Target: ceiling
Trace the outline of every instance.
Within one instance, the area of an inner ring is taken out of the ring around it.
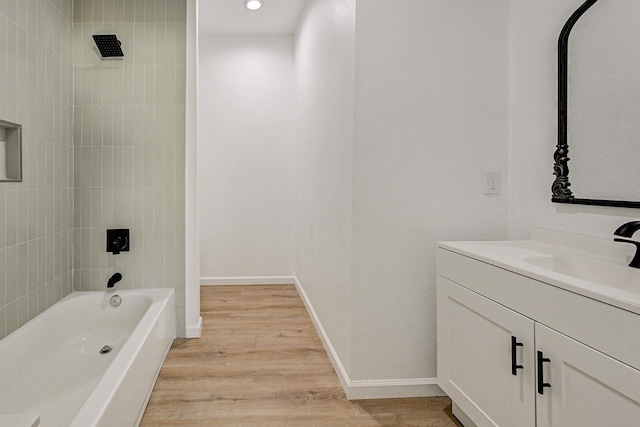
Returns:
[[[267,34],[271,35],[282,34],[293,34],[295,30],[306,0],[265,0],[262,8],[257,11],[250,11],[245,8],[242,0],[198,0],[199,33],[223,35],[258,35]]]

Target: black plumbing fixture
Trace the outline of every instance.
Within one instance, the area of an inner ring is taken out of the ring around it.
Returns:
[[[109,278],[107,284],[107,288],[113,288],[115,284],[122,280],[122,274],[118,273],[115,273]]]
[[[108,229],[106,232],[107,246],[106,251],[111,253],[115,255],[120,254],[120,252],[126,252],[130,251],[129,229]]]
[[[624,224],[619,227],[614,233],[614,235],[629,238],[631,238],[636,231],[640,230],[640,221],[633,221]]]
[[[636,247],[636,252],[633,258],[629,264],[629,267],[640,268],[640,242],[635,241],[630,239],[636,231],[640,230],[640,221],[634,221],[623,224],[619,228],[613,234],[625,238],[614,238],[614,242],[621,242],[625,243],[632,244]]]
[[[124,54],[121,48],[121,42],[117,38],[116,34],[106,34],[104,35],[93,35],[93,38],[102,58],[117,58],[124,57]]]

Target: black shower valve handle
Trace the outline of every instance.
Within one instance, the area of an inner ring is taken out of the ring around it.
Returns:
[[[121,252],[126,252],[130,250],[129,229],[107,229],[107,246],[106,250],[112,254],[117,255]]]

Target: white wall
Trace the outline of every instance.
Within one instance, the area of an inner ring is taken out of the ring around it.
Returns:
[[[296,274],[336,355],[351,398],[435,393],[435,250],[438,239],[503,239],[507,237],[507,193],[490,197],[483,194],[484,170],[501,171],[504,190],[507,186],[507,104],[508,100],[507,9],[505,0],[478,2],[472,0],[456,2],[413,0],[398,2],[379,0],[356,2],[310,0],[297,33],[296,62],[300,115],[297,136],[297,253]]]
[[[435,376],[435,243],[440,240],[527,238],[531,227],[542,227],[606,237],[621,223],[640,215],[639,210],[551,204],[550,199],[554,147],[556,143],[557,38],[564,21],[584,0],[502,0],[449,2],[444,0],[361,1],[309,0],[295,38],[295,78],[297,91],[296,140],[296,274],[346,375],[347,385],[366,387],[371,379],[379,384],[428,384]],[[502,173],[502,195],[483,195],[484,170],[496,170]],[[215,274],[250,274],[245,269]],[[229,188],[243,189],[242,179]],[[208,161],[204,168],[214,169]]]
[[[557,37],[566,19],[583,0],[507,0],[446,2],[442,0],[368,1],[357,2],[357,25],[355,2],[309,0],[295,40],[295,77],[297,89],[296,172],[296,262],[294,271],[309,298],[351,384],[365,384],[370,380],[413,380],[427,384],[435,375],[435,348],[434,257],[436,240],[527,238],[531,226],[608,237],[618,225],[639,215],[639,210],[551,204],[552,158],[556,143]],[[483,195],[483,174],[486,169],[502,172],[503,193],[499,196]]]
[[[505,0],[482,1],[464,0],[454,2],[438,0],[390,2],[386,0],[368,0],[357,3],[356,60],[356,100],[353,181],[353,230],[351,379],[356,380],[391,379],[421,379],[426,383],[436,377],[435,279],[435,249],[438,240],[503,239],[507,237],[507,77],[507,9]],[[485,169],[502,173],[503,194],[488,197],[483,191]]]
[[[564,21],[584,0],[462,0],[454,2],[442,0],[364,1],[308,0],[295,40],[296,127],[295,188],[296,238],[294,271],[314,310],[349,387],[414,384],[416,394],[427,389],[419,387],[432,384],[435,376],[435,247],[437,240],[525,239],[533,226],[607,237],[621,223],[639,215],[639,210],[551,204],[552,157],[556,142],[557,38]],[[245,172],[253,167],[232,144],[201,165],[213,175],[224,172],[226,180],[234,176],[232,168],[214,161],[241,165]],[[266,274],[253,268],[254,261],[241,243],[229,243],[234,255],[251,261],[243,266],[227,258],[226,263],[235,269],[217,270],[211,275]],[[220,215],[212,224],[230,224],[236,235],[226,234],[228,242],[242,231],[249,215],[239,210],[239,218],[217,214],[219,203],[201,211],[205,218]],[[260,211],[265,204],[240,198],[237,192],[255,197],[240,178],[235,178],[225,199]],[[203,91],[200,96],[210,99],[221,116],[242,106],[243,98],[224,94],[218,101]],[[502,173],[502,195],[483,195],[484,170],[496,170]],[[232,61],[228,57],[216,66],[217,77],[238,91],[236,80],[247,71],[236,63],[226,75],[221,66]],[[230,114],[219,126],[228,132],[230,124],[240,127],[238,118]],[[244,46],[238,39],[216,49],[218,60],[230,45]],[[263,223],[249,238],[268,234],[271,226]],[[199,121],[220,120],[209,113]],[[201,183],[201,190],[208,192],[216,187]],[[214,81],[203,71],[201,81]],[[232,137],[253,131],[240,129]],[[253,41],[264,48],[269,43]]]
[[[296,37],[295,51],[297,94],[296,161],[296,213],[297,217],[296,236],[296,275],[310,300],[343,366],[349,370],[351,337],[350,331],[351,313],[350,301],[352,154],[353,138],[355,26],[355,0],[310,0],[304,10]]]
[[[551,203],[551,185],[553,181],[553,155],[557,141],[557,40],[561,29],[568,17],[582,4],[583,0],[542,0],[538,1],[512,0],[510,4],[509,28],[510,106],[510,129],[509,133],[510,175],[509,211],[510,237],[515,239],[526,238],[531,227],[538,227],[609,238],[617,227],[625,222],[640,217],[640,209],[631,209],[568,205]]]
[[[198,114],[198,195],[200,224],[201,278],[272,276],[294,276],[294,234],[295,220],[294,207],[293,130],[294,120],[293,40],[291,36],[217,36],[204,34],[200,36]]]

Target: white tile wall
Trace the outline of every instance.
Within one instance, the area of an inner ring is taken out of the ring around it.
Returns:
[[[184,0],[0,0],[0,119],[23,124],[23,183],[0,183],[0,339],[49,307],[72,290],[96,290],[105,288],[107,279],[115,270],[123,273],[122,288],[175,287],[179,317],[184,318],[184,116],[186,6]],[[124,60],[102,61],[95,51],[91,34],[117,33],[125,53]],[[118,256],[106,254],[105,229],[114,227],[131,228],[132,251]]]
[[[0,118],[23,125],[23,183],[0,183],[0,339],[37,315],[70,292],[72,288],[73,184],[73,111],[72,20],[73,0],[0,0]]]
[[[105,288],[108,277],[118,270],[124,275],[120,288],[175,287],[179,310],[184,304],[184,172],[185,86],[186,2],[182,0],[76,0],[73,19],[74,83],[74,134],[75,138],[74,179],[74,266],[76,270],[74,286],[78,290],[99,290]],[[121,60],[101,60],[94,46],[92,34],[115,33],[121,42],[125,58]],[[131,252],[116,256],[106,253],[106,228],[129,228],[131,232]]]

